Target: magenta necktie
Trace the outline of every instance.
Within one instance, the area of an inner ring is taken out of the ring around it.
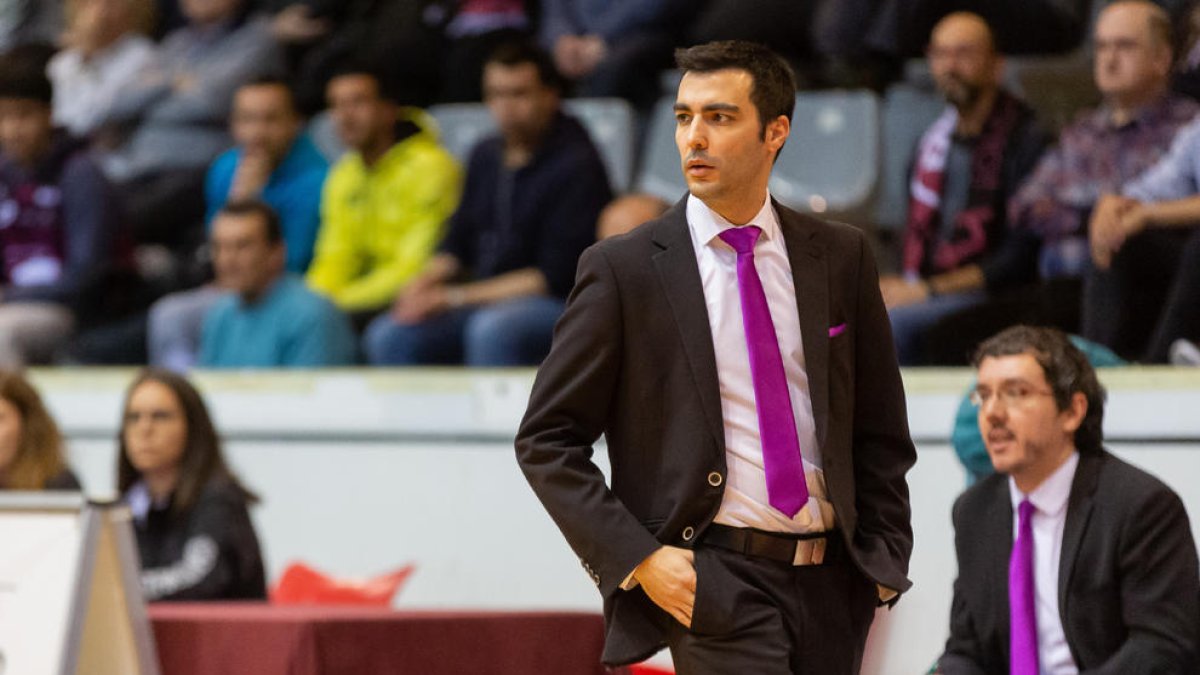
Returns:
[[[718,235],[737,252],[737,274],[743,321],[754,389],[768,495],[770,505],[791,518],[803,508],[809,498],[794,416],[777,338],[764,291],[754,263],[753,248],[761,232],[760,228],[751,225],[727,229]]]
[[[1020,502],[1018,533],[1014,544],[1009,567],[1010,635],[1010,675],[1038,675],[1038,644],[1035,608],[1035,584],[1033,568],[1033,550],[1032,519],[1034,507],[1027,499]]]

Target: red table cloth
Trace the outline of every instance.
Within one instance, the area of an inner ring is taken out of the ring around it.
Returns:
[[[409,673],[425,675],[510,674],[602,675],[606,670],[600,665],[604,623],[598,614],[566,612],[405,611],[375,608],[308,606],[278,606],[259,603],[158,603],[148,607],[163,675],[370,675],[378,673]]]

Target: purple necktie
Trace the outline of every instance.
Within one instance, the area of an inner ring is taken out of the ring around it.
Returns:
[[[1033,554],[1032,517],[1035,507],[1026,499],[1021,502],[1018,509],[1019,517],[1018,534],[1013,547],[1009,568],[1010,634],[1010,675],[1038,675],[1038,644],[1035,608],[1035,585],[1033,567]]]
[[[754,263],[753,247],[761,232],[760,228],[752,225],[727,229],[718,235],[737,252],[737,273],[743,320],[756,403],[769,503],[773,507],[791,518],[803,508],[809,498],[792,406],[777,338],[764,291]]]

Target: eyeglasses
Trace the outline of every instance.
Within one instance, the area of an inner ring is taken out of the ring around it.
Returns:
[[[998,390],[994,391],[990,389],[981,387],[974,389],[969,396],[969,400],[974,407],[981,408],[994,398],[997,398],[1004,403],[1005,407],[1019,407],[1023,405],[1035,396],[1054,396],[1053,392],[1045,389],[1040,390],[1026,384],[1010,383],[1001,386]]]

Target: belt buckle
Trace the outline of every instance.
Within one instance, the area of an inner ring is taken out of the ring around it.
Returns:
[[[792,564],[795,566],[820,565],[823,563],[826,549],[826,537],[797,540]]]

